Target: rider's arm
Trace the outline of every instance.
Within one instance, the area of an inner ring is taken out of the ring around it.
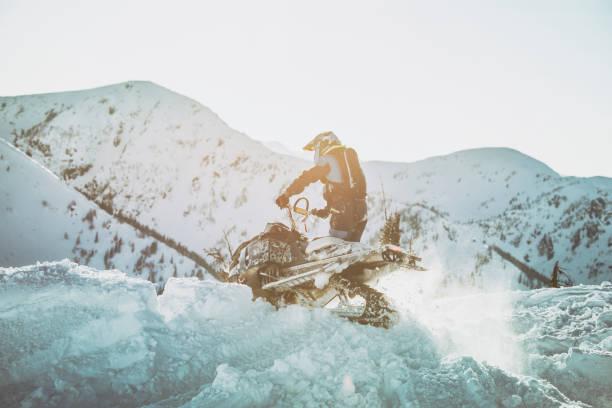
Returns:
[[[284,194],[289,197],[298,194],[302,192],[306,186],[317,181],[323,180],[330,170],[330,164],[325,164],[324,166],[316,165],[309,169],[304,171],[292,182],[290,186],[286,189]]]

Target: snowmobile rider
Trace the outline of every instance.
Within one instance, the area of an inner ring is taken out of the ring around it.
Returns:
[[[306,145],[303,150],[314,152],[314,166],[302,172],[276,200],[276,204],[282,209],[288,207],[290,197],[300,193],[310,184],[320,180],[326,187],[323,196],[327,204],[325,208],[312,210],[311,214],[325,219],[331,214],[329,235],[348,241],[359,242],[367,222],[366,181],[355,150],[343,145],[332,131],[319,134]]]

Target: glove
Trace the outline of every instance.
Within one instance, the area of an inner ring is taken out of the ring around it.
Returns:
[[[289,204],[289,198],[287,195],[283,194],[281,194],[276,200],[275,202],[278,207],[282,209],[285,208],[287,208]]]
[[[329,216],[330,212],[328,209],[314,209],[309,212],[313,215],[322,218],[326,218]]]

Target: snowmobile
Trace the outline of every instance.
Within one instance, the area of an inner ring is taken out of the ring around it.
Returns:
[[[304,224],[310,212],[308,200],[301,196],[288,211],[291,227],[279,222],[268,223],[263,232],[240,245],[233,254],[228,273],[229,280],[247,285],[252,289],[254,299],[261,297],[277,307],[293,304],[297,304],[310,308],[325,308],[337,315],[364,324],[388,328],[397,321],[398,315],[391,303],[383,294],[368,285],[379,277],[399,269],[426,270],[416,264],[422,260],[411,250],[406,250],[394,245],[381,245],[375,248],[356,242],[349,242],[333,237],[308,238],[297,230],[293,213],[302,214]]]

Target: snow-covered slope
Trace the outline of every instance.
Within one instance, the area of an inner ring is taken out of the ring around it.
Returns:
[[[280,142],[276,141],[266,141],[268,142],[263,142],[264,146],[273,152],[280,154],[285,155],[291,156],[303,160],[308,161],[312,161],[312,153],[307,151],[295,151],[288,148]]]
[[[283,219],[284,215],[272,204],[276,195],[310,163],[276,152],[228,127],[209,109],[190,99],[148,82],[129,82],[91,90],[53,94],[0,98],[0,136],[31,156],[110,212],[117,212],[157,231],[196,252],[216,248],[227,254],[227,247],[235,248],[239,243],[261,231],[266,221]],[[369,223],[363,240],[375,242],[384,218],[381,183],[385,191],[387,208],[401,212],[405,246],[410,238],[427,265],[441,264],[451,279],[469,280],[479,284],[499,280],[500,271],[516,285],[521,273],[510,263],[490,250],[494,245],[539,272],[549,275],[556,259],[576,282],[595,283],[612,278],[612,180],[608,178],[580,179],[560,176],[544,164],[517,151],[503,148],[486,148],[459,152],[414,163],[365,163],[369,198]],[[316,207],[321,205],[319,190],[316,186],[306,192]],[[324,233],[326,226],[324,221],[308,227],[311,235]],[[521,284],[532,287],[539,283],[521,278]],[[349,146],[351,135],[340,135]]]
[[[401,201],[423,201],[434,204],[442,212],[447,212],[452,220],[463,221],[499,215],[507,208],[509,200],[516,196],[530,196],[538,191],[546,190],[551,179],[558,178],[558,174],[542,163],[515,150],[504,148],[484,148],[458,152],[449,155],[431,158],[410,164],[398,163],[372,162],[368,164],[370,179],[377,181],[373,187],[376,191],[381,188],[379,179],[383,180],[386,194],[391,198]]]
[[[273,200],[285,182],[303,167],[295,158],[274,154],[261,144],[231,129],[207,108],[194,101],[151,83],[134,82],[85,91],[0,99],[0,136],[5,138],[110,211],[119,211],[195,250],[224,245],[224,234],[235,244],[248,236],[248,232],[259,231],[267,219],[281,216],[280,211],[273,206]]]
[[[172,276],[202,276],[204,270],[188,258],[150,236],[146,235],[127,224],[121,223],[22,153],[1,140],[0,145],[0,200],[2,207],[0,214],[0,224],[2,232],[0,236],[0,266],[30,265],[40,260],[58,260],[69,258],[78,263],[103,269],[118,268],[136,276],[141,276],[154,282],[163,282]]]
[[[399,299],[404,315],[397,327],[387,330],[354,324],[321,310],[311,311],[295,306],[278,310],[261,301],[251,302],[248,287],[196,279],[171,279],[159,298],[150,283],[111,271],[101,272],[65,261],[20,268],[0,268],[0,396],[0,405],[8,407],[22,406],[71,407],[75,406],[173,407],[330,406],[511,407],[608,406],[612,401],[610,374],[612,367],[612,287],[609,283],[564,289],[480,294],[442,299],[430,298],[432,285],[427,274],[414,275],[414,280],[393,286],[401,292]],[[503,349],[503,353],[487,354],[487,350]]]
[[[405,244],[412,236],[418,251],[426,258],[439,259],[446,269],[462,277],[477,278],[482,275],[497,274],[509,264],[490,251],[492,246],[499,247],[527,265],[549,276],[557,259],[577,283],[595,283],[612,278],[612,179],[601,177],[584,179],[559,176],[543,164],[514,150],[502,148],[484,148],[455,153],[410,164],[366,163],[369,180],[383,180],[386,195],[394,204],[394,208],[402,213]],[[380,225],[383,212],[375,200],[371,214],[379,219],[372,226]],[[371,186],[369,194],[379,198],[380,182]],[[538,282],[529,282],[523,278],[522,283],[532,287]]]

